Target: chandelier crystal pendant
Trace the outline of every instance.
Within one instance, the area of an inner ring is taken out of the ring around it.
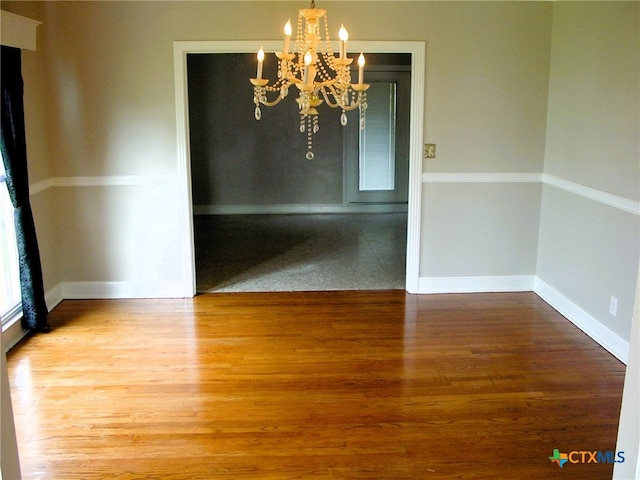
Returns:
[[[307,133],[307,149],[306,158],[311,161],[314,157],[313,148],[313,134],[319,131],[318,112],[317,108],[324,102],[331,108],[340,108],[342,112],[340,122],[343,127],[347,124],[347,112],[358,108],[360,129],[365,129],[366,91],[370,85],[363,83],[365,59],[361,52],[358,61],[358,83],[351,84],[350,66],[353,60],[347,57],[348,32],[342,25],[339,32],[339,53],[334,54],[329,35],[329,30],[325,10],[315,8],[315,0],[311,0],[310,8],[298,10],[297,34],[293,49],[289,48],[292,32],[291,20],[287,21],[284,28],[284,51],[274,53],[278,59],[278,78],[271,85],[269,80],[263,78],[264,51],[261,46],[257,56],[258,61],[256,78],[249,79],[254,89],[255,119],[260,121],[262,114],[260,105],[275,106],[288,95],[290,86],[295,85],[299,92],[297,100],[300,114],[300,133]]]

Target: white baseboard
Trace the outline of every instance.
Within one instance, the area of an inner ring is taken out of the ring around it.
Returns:
[[[2,353],[6,353],[17,344],[20,340],[26,336],[29,331],[22,328],[20,319],[5,327],[1,334],[2,340]]]
[[[469,277],[420,277],[418,294],[450,293],[476,293],[499,292],[533,291],[547,303],[610,353],[622,362],[627,363],[629,348],[629,343],[623,339],[560,292],[536,276],[523,276]]]
[[[50,290],[45,293],[45,299],[49,313],[60,303],[61,303],[64,298],[62,294],[61,284],[58,284]]]
[[[630,344],[553,287],[534,275],[521,276],[471,277],[421,277],[417,294],[453,293],[475,293],[533,291],[547,303],[622,362],[627,364]],[[107,299],[130,298],[183,298],[189,295],[183,294],[182,282],[151,282],[147,284],[131,282],[66,282],[58,285],[46,293],[47,304],[50,311],[64,299]],[[4,331],[2,335],[2,347],[6,351],[18,342],[27,332],[21,328],[19,321]]]
[[[22,328],[20,319],[19,318],[4,329],[2,333],[2,351],[6,352],[12,348],[21,340],[25,337],[29,330]],[[60,285],[56,285],[55,287],[45,293],[45,301],[49,312],[51,312],[63,299]]]
[[[184,287],[183,282],[174,282],[64,282],[60,284],[62,298],[67,299],[106,299],[139,298],[184,298],[188,296],[184,292]]]
[[[590,337],[626,365],[629,351],[629,342],[626,341],[553,287],[536,276],[534,292],[555,309]]]
[[[409,210],[407,204],[353,204],[349,205],[333,204],[318,204],[314,205],[300,204],[284,204],[280,205],[193,205],[193,215],[243,215],[258,214],[262,215],[277,214],[330,214],[353,213],[405,213]]]
[[[523,275],[519,276],[488,276],[466,277],[421,277],[419,280],[419,293],[425,294],[444,293],[474,293],[501,292],[532,291],[534,287],[535,276],[530,275]]]

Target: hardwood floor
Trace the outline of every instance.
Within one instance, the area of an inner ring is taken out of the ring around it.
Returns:
[[[401,291],[336,292],[236,293],[202,295],[190,300],[65,301],[50,314],[51,333],[32,336],[9,353],[8,364],[24,479],[307,479],[312,478],[353,479],[609,479],[612,473],[612,464],[568,463],[561,469],[548,459],[554,451],[614,451],[625,367],[532,293],[413,296]]]

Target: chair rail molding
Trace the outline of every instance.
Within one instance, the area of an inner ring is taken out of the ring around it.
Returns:
[[[540,183],[560,189],[632,214],[640,216],[640,202],[635,200],[616,195],[546,173],[524,172],[424,172],[422,176],[422,183]]]

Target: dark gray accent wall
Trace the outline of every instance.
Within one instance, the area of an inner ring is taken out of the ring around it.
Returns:
[[[254,117],[253,90],[248,78],[256,76],[256,56],[252,54],[190,54],[187,59],[188,71],[189,115],[193,204],[199,205],[343,204],[343,130],[339,122],[340,111],[324,106],[320,107],[320,130],[314,137],[314,160],[306,160],[306,135],[299,132],[300,118],[296,101],[297,89],[291,88],[288,97],[275,107],[262,107],[262,120],[256,121]],[[265,78],[274,79],[277,60],[273,54],[268,54],[265,63]],[[349,121],[357,122],[357,111],[349,115]]]

